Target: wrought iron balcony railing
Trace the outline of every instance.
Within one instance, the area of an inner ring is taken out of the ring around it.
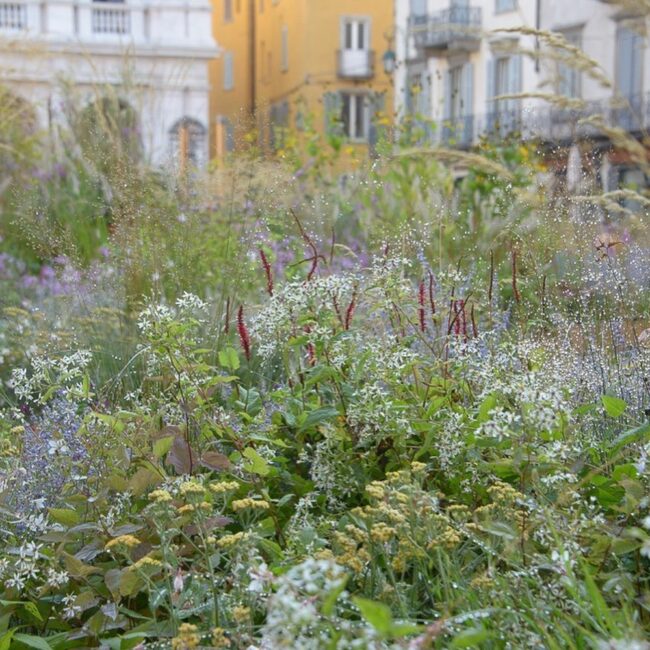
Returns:
[[[442,120],[436,123],[429,123],[432,128],[427,129],[428,139],[450,147],[467,148],[477,144],[481,137],[500,138],[515,135],[523,140],[539,140],[544,142],[565,144],[584,138],[605,140],[608,136],[607,129],[615,128],[637,137],[650,133],[650,93],[635,95],[627,98],[611,97],[587,102],[580,108],[566,108],[542,106],[523,107],[494,107],[486,113]]]
[[[482,12],[481,7],[460,6],[455,5],[447,9],[428,15],[419,16],[415,14],[409,18],[410,28],[416,47],[424,49],[455,51],[476,51],[480,45],[482,21]]]
[[[337,51],[337,70],[339,78],[348,79],[368,79],[374,77],[375,58],[375,54],[374,50],[343,49]]]
[[[27,28],[27,8],[24,4],[12,2],[2,2],[0,5],[0,29],[11,30],[23,30]]]
[[[93,6],[92,11],[92,32],[98,34],[120,34],[125,35],[130,33],[131,29],[131,25],[130,21],[131,15],[129,9],[122,4],[118,3],[102,3],[98,6]]]

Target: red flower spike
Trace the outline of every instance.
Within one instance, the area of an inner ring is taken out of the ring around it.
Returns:
[[[435,315],[436,311],[435,300],[435,292],[434,277],[430,270],[428,273],[429,277],[429,298],[432,315]]]
[[[267,291],[269,296],[273,296],[274,285],[273,281],[272,270],[269,262],[264,251],[260,247],[259,252],[263,267],[265,272],[267,285]]]
[[[240,342],[245,355],[247,361],[250,361],[251,355],[251,349],[250,336],[244,321],[243,312],[243,306],[240,306],[238,311],[237,326]]]
[[[421,332],[426,332],[425,315],[425,283],[423,279],[419,284],[418,300],[419,306],[418,312],[419,314],[419,323]]]
[[[357,295],[355,290],[352,296],[352,299],[346,311],[345,320],[345,330],[349,330],[356,305],[356,299]]]

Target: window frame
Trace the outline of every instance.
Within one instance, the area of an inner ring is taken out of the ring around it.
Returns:
[[[229,23],[233,22],[234,10],[233,4],[233,0],[224,0],[223,9],[223,23]]]
[[[286,73],[289,69],[289,38],[288,25],[284,24],[281,29],[281,45],[280,66],[281,72]]]
[[[578,99],[582,98],[582,75],[581,71],[574,67],[572,67],[558,60],[555,68],[556,76],[555,90],[558,95],[572,99]],[[558,28],[556,31],[564,37],[568,44],[582,49],[584,25],[579,25],[566,28]],[[568,86],[570,86],[570,92],[565,94],[564,90]],[[563,74],[566,69],[567,73]]]
[[[235,84],[234,57],[234,53],[230,50],[224,52],[223,57],[224,61],[223,74],[223,91],[230,91],[234,90]]]
[[[518,8],[518,0],[495,0],[495,14],[501,14],[516,11]]]
[[[370,124],[371,120],[369,96],[368,93],[348,91],[341,91],[341,121],[343,134],[351,143],[365,143],[369,142],[370,136]],[[361,124],[362,133],[360,134],[356,129]],[[359,122],[359,109],[361,109],[361,122]],[[348,104],[346,117],[346,100]],[[354,132],[352,128],[354,124]]]
[[[350,15],[341,16],[340,33],[340,51],[362,51],[367,52],[371,51],[372,35],[372,19],[370,16]],[[351,39],[351,47],[347,47],[348,25],[352,26]],[[358,30],[363,26],[363,47],[358,47],[360,39],[359,36],[361,32]],[[355,40],[356,40],[356,46],[354,46]],[[356,32],[356,39],[355,38],[355,30]]]

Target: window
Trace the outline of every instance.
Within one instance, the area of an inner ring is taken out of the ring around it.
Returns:
[[[224,90],[232,90],[234,87],[234,61],[232,52],[224,52],[224,64],[223,87]]]
[[[281,70],[284,72],[288,71],[289,65],[289,55],[288,30],[288,26],[284,25],[282,28],[281,37]]]
[[[515,97],[501,97],[505,95],[515,95],[522,92],[522,55],[505,55],[488,61],[488,109],[490,126],[498,126],[502,132],[510,132],[520,127],[521,103],[520,99]]]
[[[276,150],[285,147],[286,133],[289,123],[289,106],[287,100],[279,103],[272,105],[270,111],[270,143],[272,148]]]
[[[616,42],[616,89],[620,96],[625,99],[624,105],[613,110],[613,117],[617,126],[627,131],[638,131],[642,129],[643,116],[643,74],[644,40],[640,33],[631,25],[621,23],[617,31]]]
[[[557,90],[558,94],[571,98],[579,98],[581,95],[581,73],[567,62],[558,62],[557,71]],[[582,33],[581,29],[575,29],[562,32],[563,36],[569,44],[579,48],[582,48]],[[564,55],[571,57],[568,53]]]
[[[231,22],[233,19],[233,11],[232,0],[224,0],[224,6],[223,4],[224,12],[224,22]]]
[[[427,0],[410,0],[410,16],[425,16],[427,13]]]
[[[496,13],[500,13],[517,10],[517,0],[496,0],[496,5],[495,9]]]
[[[406,93],[406,108],[411,115],[429,117],[431,112],[430,97],[430,85],[429,76],[423,71],[413,71],[408,73]]]
[[[343,20],[342,39],[342,49],[347,50],[368,50],[370,47],[370,23],[368,19],[359,19],[347,18]]]
[[[469,144],[473,136],[473,65],[469,62],[448,68],[445,86],[445,108],[443,137],[452,139],[461,144]]]
[[[205,161],[206,135],[206,129],[199,121],[186,117],[180,120],[174,125],[170,131],[170,143],[172,151],[172,156],[180,163],[181,167],[189,163],[199,166]]]
[[[626,25],[621,24],[617,30],[616,47],[616,88],[621,95],[628,99],[636,98],[644,91],[642,82],[644,49],[643,36]]]
[[[369,108],[367,98],[363,94],[342,93],[341,121],[343,128],[343,134],[352,140],[357,141],[364,141],[368,139],[369,127]]]

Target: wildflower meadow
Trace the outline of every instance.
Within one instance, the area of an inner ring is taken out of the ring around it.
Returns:
[[[634,187],[607,192],[588,166],[591,143],[574,143],[580,178],[569,188],[553,164],[558,152],[513,134],[466,152],[422,145],[430,126],[415,118],[383,137],[373,158],[348,164],[355,151],[337,135],[289,134],[272,160],[252,148],[204,171],[187,168],[180,173],[151,168],[131,147],[112,145],[112,122],[92,121],[104,146],[85,148],[84,123],[70,118],[56,138],[17,127],[14,110],[0,122],[4,179],[0,194],[0,381],[0,649],[137,648],[277,650],[418,650],[449,648],[647,649],[650,632],[650,243],[647,196]]]

